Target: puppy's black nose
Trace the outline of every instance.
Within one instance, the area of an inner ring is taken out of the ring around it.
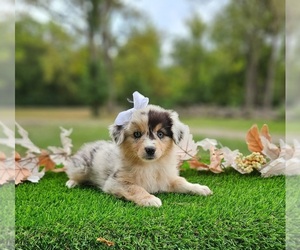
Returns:
[[[154,155],[156,150],[155,147],[145,147],[145,149],[146,153],[150,156],[153,156]]]

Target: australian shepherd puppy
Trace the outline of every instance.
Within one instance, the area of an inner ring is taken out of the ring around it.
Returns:
[[[206,186],[190,183],[184,178],[179,176],[178,163],[178,158],[176,152],[177,144],[181,141],[184,136],[184,125],[179,121],[177,112],[164,109],[158,106],[148,105],[147,107],[135,110],[132,114],[131,120],[123,125],[111,125],[109,129],[113,142],[103,141],[98,141],[86,144],[71,158],[66,170],[69,180],[66,185],[70,188],[82,183],[88,182],[98,187],[107,193],[132,201],[141,206],[149,206],[160,207],[162,204],[161,200],[152,194],[160,192],[169,192],[188,193],[198,195],[208,195],[212,194],[211,190]]]

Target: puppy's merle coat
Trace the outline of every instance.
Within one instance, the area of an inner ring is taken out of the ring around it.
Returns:
[[[211,190],[206,186],[188,183],[184,178],[179,176],[178,163],[178,159],[176,153],[176,145],[184,136],[184,126],[179,120],[176,112],[163,109],[160,107],[149,104],[146,108],[135,110],[130,121],[121,126],[115,125],[110,125],[110,135],[114,142],[100,141],[86,144],[72,157],[67,165],[67,172],[69,180],[66,184],[70,189],[80,183],[89,182],[97,186],[105,192],[132,201],[141,206],[154,206],[158,207],[162,205],[161,200],[152,194],[159,192],[169,192],[190,193],[200,195],[208,195],[212,194]]]

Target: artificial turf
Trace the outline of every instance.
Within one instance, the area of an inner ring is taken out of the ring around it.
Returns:
[[[206,173],[193,170],[182,171],[182,175],[190,181],[208,185],[214,192],[213,196],[206,197],[181,194],[157,194],[164,204],[159,208],[146,208],[137,206],[130,202],[115,198],[92,187],[79,187],[70,190],[64,186],[67,178],[64,173],[47,173],[39,184],[25,183],[16,187],[16,249],[133,249],[285,249],[285,177],[275,177],[264,179],[257,174],[243,175],[233,171],[228,171],[221,174]],[[103,243],[96,241],[99,236],[115,243],[113,247],[108,247]]]
[[[31,249],[69,249],[73,250],[98,249],[223,249],[285,249],[285,177],[281,176],[263,179],[258,173],[242,175],[232,169],[220,174],[216,174],[188,169],[180,172],[188,181],[209,186],[215,194],[208,197],[179,194],[157,194],[164,204],[159,208],[145,208],[104,193],[93,187],[77,187],[69,190],[65,185],[67,178],[65,173],[48,173],[36,184],[28,182],[16,186],[15,222],[15,248],[20,250]],[[24,127],[29,133],[31,139],[38,146],[42,148],[49,146],[59,146],[59,125],[68,128],[73,127],[74,131],[71,136],[74,147],[74,152],[85,142],[101,139],[108,139],[107,123],[101,123],[94,121],[76,123],[72,121],[63,124],[62,120],[53,121],[47,116],[47,123],[29,123]],[[248,152],[245,142],[231,139],[217,138],[224,145],[234,149],[238,148],[243,154]],[[202,126],[211,127],[224,124],[228,125],[228,121],[207,121],[203,119],[193,119],[186,123],[198,128]],[[246,133],[247,129],[252,125],[253,121],[244,122],[229,120],[233,128],[238,128]],[[109,247],[95,239],[101,237],[112,242],[114,246]],[[277,123],[273,122],[270,126],[271,131],[280,133],[285,130],[281,124],[278,129],[273,129]],[[195,141],[204,139],[201,134],[194,135]],[[207,156],[200,152],[203,161],[209,160]]]

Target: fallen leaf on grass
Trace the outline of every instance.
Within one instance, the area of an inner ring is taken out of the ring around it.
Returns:
[[[22,167],[20,163],[19,162],[21,159],[20,155],[16,152],[15,155],[15,184],[17,185],[21,183],[28,178],[31,174],[29,170],[29,169]]]
[[[221,162],[223,158],[223,154],[220,150],[213,147],[211,147],[210,152],[210,164],[206,164],[202,162],[200,162],[195,156],[192,160],[188,161],[189,164],[192,169],[195,169],[200,171],[202,170],[206,171],[209,170],[214,173],[219,173],[223,172],[222,168],[221,167]]]
[[[0,138],[0,144],[2,144],[9,147],[14,149],[15,147],[15,135],[14,131],[13,131],[6,126],[0,121],[0,126],[2,127],[2,131],[7,138]]]
[[[279,157],[275,160],[270,162],[263,167],[260,171],[260,172],[262,175],[262,177],[268,177],[280,175],[285,175],[286,166],[286,162],[284,158],[283,157]]]
[[[271,141],[271,136],[269,132],[269,129],[267,124],[264,124],[261,129],[261,135],[265,137],[270,143]]]
[[[190,168],[195,169],[200,171],[204,170],[205,171],[209,170],[209,166],[208,165],[204,163],[199,161],[198,159],[194,158],[193,159],[188,161],[188,162],[190,166]]]
[[[269,159],[274,160],[278,158],[280,154],[280,148],[274,144],[269,141],[266,137],[262,136],[260,136],[261,141],[263,146],[263,150],[260,152],[262,153],[268,157]]]
[[[177,153],[180,162],[185,161],[183,160],[188,160],[194,157],[198,152],[197,147],[199,146],[194,142],[193,137],[188,126],[186,124],[185,129],[185,130],[183,133],[184,137],[183,138],[177,145],[178,146]]]
[[[223,147],[219,150],[223,153],[224,160],[222,164],[225,168],[228,167],[233,166],[235,163],[235,161],[239,154],[239,150],[237,149],[232,151],[232,150],[227,147]]]
[[[45,171],[54,170],[56,165],[52,160],[50,157],[49,152],[46,150],[41,150],[41,154],[39,155],[38,160],[39,160],[38,163],[39,166],[43,166],[45,167]]]
[[[203,149],[204,150],[206,151],[211,149],[211,147],[215,147],[218,143],[215,139],[212,139],[206,138],[202,140],[197,142],[196,144],[199,146],[201,146]]]
[[[19,135],[21,135],[21,138],[15,138],[15,144],[20,145],[23,147],[28,149],[28,153],[35,153],[39,154],[40,153],[40,149],[29,139],[28,132],[17,123],[16,122],[16,127],[17,125]]]
[[[300,145],[298,141],[294,139],[294,144],[293,146],[287,145],[284,141],[280,140],[280,148],[279,155],[274,159],[273,159],[263,167],[260,171],[263,177],[269,177],[279,175],[287,175],[285,176],[299,175],[300,173]]]
[[[62,147],[58,147],[50,146],[48,148],[53,154],[50,155],[51,160],[56,164],[58,165],[61,164],[65,166],[67,163],[68,159],[71,154],[72,149],[73,145],[72,146],[72,141],[69,137],[72,132],[72,129],[67,130],[60,126],[61,132],[60,136]]]
[[[221,162],[224,157],[222,151],[213,147],[211,147],[210,150],[210,166],[209,164],[210,171],[214,172],[215,173],[219,173],[223,172],[222,168],[221,167]]]
[[[14,180],[15,172],[15,171],[14,167],[9,167],[6,163],[6,157],[4,153],[2,152],[0,152],[0,185],[2,185],[10,181]]]
[[[110,246],[114,246],[114,242],[112,242],[104,238],[100,237],[96,239],[98,240],[96,241],[98,241],[105,244],[105,245]]]
[[[246,142],[248,146],[249,151],[254,152],[260,152],[263,150],[263,146],[261,141],[259,132],[258,128],[256,124],[254,124],[248,131],[246,135]]]
[[[286,172],[285,172],[287,176],[298,175],[300,174],[300,143],[296,140],[294,140],[294,151],[292,156],[288,159],[287,158],[286,165]]]

